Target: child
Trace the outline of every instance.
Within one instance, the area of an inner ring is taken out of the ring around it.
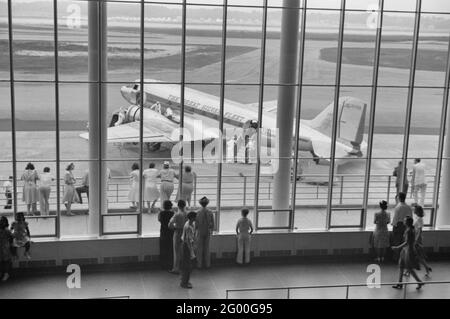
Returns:
[[[248,209],[244,208],[241,212],[242,218],[239,219],[237,223],[236,228],[238,247],[237,260],[236,258],[237,263],[242,265],[243,263],[248,264],[250,263],[250,239],[253,232],[253,226],[251,221],[247,217],[249,213]]]
[[[182,240],[183,244],[182,249],[182,257],[180,265],[181,275],[181,282],[180,287],[188,289],[192,289],[192,285],[190,282],[190,277],[192,270],[192,260],[196,258],[195,251],[195,236],[196,230],[195,221],[197,213],[191,211],[187,216],[188,220],[185,224],[183,229]]]
[[[8,228],[9,225],[8,220],[4,215],[0,219],[0,271],[1,281],[6,282],[9,278],[9,273],[12,267],[11,254],[11,245],[13,241],[12,235]]]
[[[13,256],[17,259],[17,247],[25,247],[25,251],[24,255],[27,259],[31,259],[30,250],[30,237],[31,237],[29,229],[23,213],[17,213],[16,216],[15,222],[12,223],[11,228],[12,233],[13,237],[13,244],[12,248]]]

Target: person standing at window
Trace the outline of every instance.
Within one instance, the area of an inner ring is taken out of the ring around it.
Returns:
[[[412,188],[414,199],[416,204],[421,205],[419,206],[424,207],[426,194],[427,185],[426,174],[426,167],[419,158],[415,160],[415,164],[413,168],[412,177]],[[420,198],[418,197],[420,192]]]
[[[163,165],[163,169],[159,172],[158,178],[161,178],[160,193],[161,198],[161,202],[163,202],[167,200],[170,200],[172,194],[174,190],[174,179],[178,179],[178,175],[174,170],[170,168],[170,163],[166,160]]]
[[[180,265],[181,273],[181,281],[180,286],[183,288],[190,289],[194,288],[190,282],[190,277],[192,270],[192,261],[196,258],[195,253],[195,239],[196,227],[195,223],[196,217],[196,212],[190,212],[187,216],[188,220],[185,224],[183,229],[182,238],[182,257]]]
[[[404,288],[402,284],[405,269],[411,274],[418,283],[417,290],[420,290],[424,284],[420,279],[414,269],[419,269],[417,254],[415,247],[416,242],[415,239],[415,230],[413,224],[414,222],[412,217],[407,217],[405,220],[406,228],[407,226],[404,236],[404,241],[401,245],[393,247],[394,250],[400,250],[399,269],[399,278],[398,282],[401,284],[394,285],[393,288],[398,289]]]
[[[128,198],[132,204],[130,207],[132,209],[136,209],[138,208],[138,204],[140,201],[140,185],[139,187],[140,181],[140,171],[139,164],[135,163],[132,166],[132,171],[130,175],[130,190],[128,196]]]
[[[251,220],[247,218],[249,210],[245,208],[241,212],[242,218],[239,219],[236,226],[237,240],[238,245],[237,258],[236,260],[238,264],[250,264],[251,240],[251,236],[253,232],[253,226]]]
[[[4,182],[3,185],[4,192],[6,200],[6,204],[4,207],[4,209],[8,209],[7,210],[12,208],[12,189],[13,185],[12,180],[13,182],[13,176],[9,176],[9,179]]]
[[[50,174],[50,169],[49,167],[45,167],[40,177],[39,190],[40,208],[41,216],[49,216],[49,198],[50,196],[52,182],[56,179]]]
[[[202,267],[209,268],[211,263],[210,256],[210,240],[212,233],[214,229],[214,217],[212,211],[207,208],[209,201],[208,197],[204,197],[198,202],[201,206],[200,210],[198,210],[196,219],[197,233],[197,266],[201,269]]]
[[[76,180],[73,174],[73,170],[75,169],[75,165],[72,163],[67,166],[66,171],[64,175],[64,181],[65,185],[64,194],[63,200],[62,200],[66,208],[66,212],[67,216],[73,216],[76,215],[72,213],[71,209],[72,203],[77,203],[79,202],[79,198],[77,193],[75,189]]]
[[[386,249],[390,247],[390,238],[388,229],[388,225],[390,222],[390,215],[387,211],[388,205],[386,201],[381,201],[379,205],[381,210],[381,211],[375,214],[374,218],[375,230],[373,233],[373,244],[377,254],[376,261],[380,263],[384,262],[385,255],[386,253]]]
[[[21,178],[22,181],[24,181],[23,192],[23,200],[27,206],[27,215],[33,215],[37,214],[37,203],[39,196],[38,188],[37,186],[37,182],[39,179],[38,173],[37,173],[33,164],[32,163],[28,163],[24,172]]]
[[[173,266],[173,235],[174,231],[169,227],[169,223],[171,219],[174,215],[172,208],[172,202],[166,200],[163,204],[163,210],[159,212],[158,219],[161,225],[160,228],[160,240],[159,244],[160,250],[160,263],[163,269],[171,270]]]
[[[146,201],[148,206],[148,213],[154,212],[156,202],[157,202],[160,196],[160,193],[157,186],[159,171],[155,167],[155,163],[150,163],[149,168],[143,171],[143,176],[145,181],[144,196],[144,201]]]
[[[182,176],[182,180],[181,191],[179,187],[179,191],[177,195],[177,200],[183,200],[187,202],[188,207],[191,207],[191,200],[192,194],[194,190],[195,181],[197,177],[190,166],[186,166]]]
[[[180,265],[182,254],[182,241],[181,239],[183,231],[183,228],[187,220],[187,214],[185,210],[186,206],[186,202],[181,199],[178,203],[178,212],[170,219],[169,224],[169,228],[174,230],[173,237],[173,267],[170,273],[175,274],[179,274],[180,269]]]

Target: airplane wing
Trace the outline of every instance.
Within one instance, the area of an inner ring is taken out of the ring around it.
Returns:
[[[277,108],[278,100],[274,100],[272,101],[264,101],[263,106],[264,111],[267,112],[272,113],[276,112]],[[259,107],[259,103],[253,103],[245,105],[251,108],[255,108],[257,109]]]
[[[155,111],[147,109],[144,109],[143,142],[146,143],[175,143],[179,141],[180,127],[179,123],[175,122]],[[108,143],[140,143],[140,121],[135,121],[107,128],[108,139]],[[187,132],[184,135],[184,141],[188,142],[191,141],[207,139],[218,138],[218,136],[215,132],[197,127],[199,123],[191,123],[190,118],[186,117],[185,122]],[[89,133],[84,133],[79,136],[84,139],[89,140]]]
[[[114,127],[108,128],[108,143],[140,143],[140,122],[132,122],[130,123],[124,124]],[[151,127],[144,125],[143,135],[143,139],[145,143],[152,143],[173,142],[177,142],[171,139],[171,132],[167,132],[167,130],[162,130],[155,127]],[[87,140],[89,139],[89,133],[84,133],[79,136]],[[177,128],[175,125],[173,129]]]

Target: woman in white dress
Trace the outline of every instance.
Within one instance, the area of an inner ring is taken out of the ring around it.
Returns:
[[[81,202],[76,191],[75,186],[76,180],[72,172],[76,166],[72,163],[67,166],[66,171],[64,177],[65,188],[64,191],[64,196],[62,201],[64,204],[66,208],[66,214],[69,216],[74,216],[74,215],[71,211],[71,207],[72,203],[77,203]]]
[[[28,163],[24,172],[21,178],[24,182],[23,191],[23,200],[27,206],[27,215],[33,214],[33,215],[37,213],[37,202],[39,198],[38,188],[36,183],[39,180],[39,176],[35,169],[34,165],[32,163]]]
[[[139,165],[135,162],[132,166],[132,171],[130,175],[130,190],[128,196],[129,199],[132,204],[129,208],[135,209],[138,207],[139,199],[139,194],[140,174]]]
[[[52,182],[56,179],[51,175],[49,167],[45,167],[43,173],[40,177],[39,190],[40,210],[41,216],[49,216],[49,200],[51,189]]]
[[[155,168],[155,164],[151,163],[149,166],[149,169],[144,170],[143,175],[145,182],[144,197],[144,201],[146,201],[148,206],[148,212],[150,213],[154,212],[154,207],[160,196],[160,193],[157,186],[159,171]]]

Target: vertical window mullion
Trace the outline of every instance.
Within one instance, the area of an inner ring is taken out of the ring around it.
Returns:
[[[55,80],[55,106],[56,148],[56,191],[57,197],[56,218],[55,223],[56,237],[59,238],[61,237],[61,222],[60,199],[60,124],[59,111],[60,107],[59,82],[59,52],[58,43],[59,39],[58,28],[58,11],[57,0],[53,0],[54,18],[53,22],[54,26],[54,50]]]
[[[180,131],[179,142],[181,146],[180,153],[181,160],[179,170],[178,189],[178,193],[181,194],[182,188],[183,177],[184,157],[184,141],[185,119],[185,99],[186,77],[186,48],[187,26],[187,0],[183,0],[182,9],[182,21],[181,58],[181,76],[180,99],[180,125],[179,123]]]
[[[265,81],[265,72],[266,54],[267,32],[268,8],[268,0],[264,0],[263,17],[261,44],[260,63],[261,63],[260,68],[259,94],[258,115],[258,121],[257,144],[257,162],[255,178],[255,199],[254,203],[255,215],[255,227],[258,227],[259,212],[259,198],[260,182],[261,160],[261,139],[262,127],[263,115],[264,103]]]
[[[378,13],[377,29],[374,61],[372,86],[369,122],[369,129],[367,145],[367,159],[364,184],[364,204],[362,223],[362,228],[366,227],[368,204],[369,196],[370,180],[372,164],[373,146],[373,140],[375,128],[376,110],[378,89],[379,73],[379,68],[381,49],[382,33],[384,9],[384,0],[379,0]]]
[[[226,66],[226,57],[227,35],[228,6],[228,0],[223,0],[222,37],[221,68],[220,91],[220,114],[219,131],[220,141],[219,150],[219,155],[217,183],[217,210],[216,219],[217,231],[220,231],[221,200],[222,185],[223,163],[223,157],[224,119],[225,97]]]
[[[335,162],[337,133],[338,119],[338,115],[340,107],[339,98],[340,100],[340,91],[341,77],[342,63],[343,45],[344,37],[345,15],[346,0],[341,0],[339,34],[337,55],[336,72],[335,88],[332,132],[331,142],[330,163],[328,190],[327,212],[326,225],[326,229],[330,230],[332,208],[333,202],[333,185],[335,170]]]
[[[295,158],[293,174],[292,197],[292,202],[291,206],[292,210],[290,223],[291,231],[294,230],[295,215],[296,209],[296,196],[297,184],[298,164],[299,158],[298,154],[299,152],[299,144],[301,115],[301,111],[303,92],[303,82],[304,60],[304,55],[306,35],[307,0],[303,0],[303,6],[301,18],[301,29],[300,38],[299,59],[298,82],[298,87],[296,115],[295,140]]]
[[[408,89],[407,107],[404,131],[404,138],[402,160],[402,177],[400,183],[402,191],[405,191],[404,186],[407,176],[407,163],[409,150],[409,146],[411,127],[412,112],[414,96],[414,90],[416,70],[418,50],[419,34],[420,30],[421,12],[421,8],[422,0],[416,0],[415,24],[414,26],[413,43],[411,60],[410,75]]]
[[[8,0],[8,28],[9,50],[10,74],[10,88],[11,110],[11,122],[12,150],[13,186],[13,197],[14,217],[17,213],[17,167],[16,144],[16,137],[15,114],[15,83],[14,70],[13,43],[12,20],[12,0]]]
[[[140,177],[139,178],[140,183],[139,184],[139,213],[137,217],[138,219],[138,234],[142,236],[143,230],[143,190],[144,152],[144,141],[143,137],[144,127],[144,104],[145,88],[144,90],[145,82],[145,76],[144,72],[145,68],[145,25],[145,0],[141,0],[140,5],[140,99],[139,103],[140,111],[139,136],[140,141],[139,168]]]

